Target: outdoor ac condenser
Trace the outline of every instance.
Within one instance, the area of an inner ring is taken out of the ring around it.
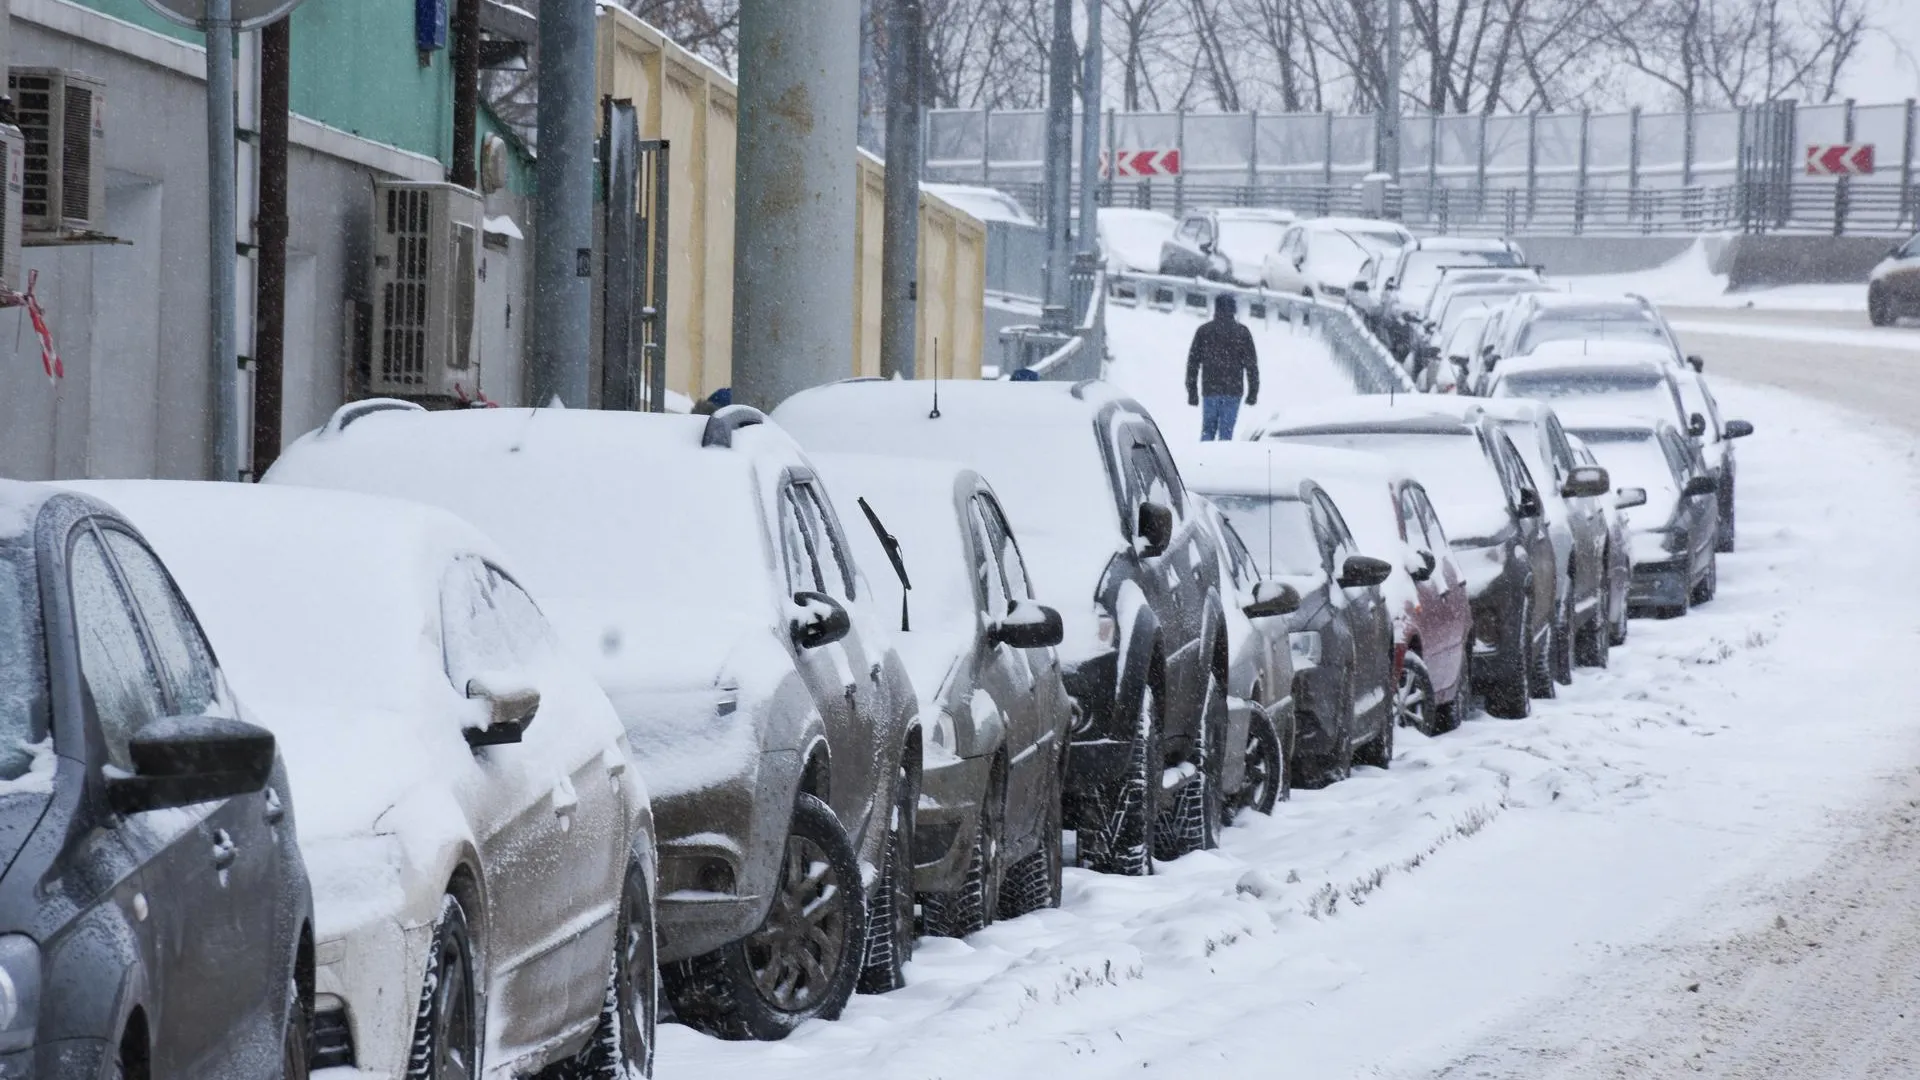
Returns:
[[[476,294],[482,203],[475,192],[450,183],[376,182],[374,189],[370,394],[407,398],[470,399],[478,397],[478,371],[475,361]]]
[[[11,67],[8,84],[25,145],[22,180],[23,229],[28,233],[54,235],[103,232],[106,218],[104,124],[105,82],[77,72],[57,68]]]
[[[19,128],[0,124],[0,290],[17,294],[24,286],[24,275],[21,268],[23,222],[22,207],[26,145],[25,137]]]

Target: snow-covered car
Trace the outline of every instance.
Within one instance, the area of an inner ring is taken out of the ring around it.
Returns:
[[[1285,232],[1277,249],[1267,253],[1263,261],[1262,280],[1266,287],[1278,291],[1339,299],[1346,297],[1368,262],[1413,241],[1413,233],[1397,223],[1365,218],[1324,217],[1296,223]]]
[[[1256,208],[1191,209],[1182,218],[1174,233],[1162,244],[1158,271],[1165,275],[1211,279],[1245,285],[1259,284],[1267,254],[1277,249],[1288,227],[1298,219],[1292,211]]]
[[[1553,612],[1557,604],[1555,574],[1534,572],[1553,563],[1543,499],[1510,437],[1487,416],[1460,413],[1437,395],[1373,396],[1328,402],[1275,416],[1250,437],[1378,453],[1420,481],[1438,515],[1467,586],[1473,619],[1471,685],[1493,716],[1526,717],[1533,697],[1555,696],[1552,672]]]
[[[1287,462],[1272,460],[1261,447],[1243,442],[1211,442],[1182,453],[1193,483],[1241,535],[1254,537],[1256,563],[1271,592],[1289,588],[1299,599],[1287,621],[1293,670],[1297,734],[1288,765],[1292,783],[1316,787],[1347,778],[1355,762],[1385,768],[1391,765],[1394,739],[1392,627],[1380,586],[1392,572],[1390,562],[1362,552],[1326,491]]]
[[[1629,593],[1632,569],[1629,552],[1629,510],[1635,506],[1644,505],[1645,492],[1625,492],[1616,486],[1612,494],[1600,500],[1607,521],[1606,618],[1611,645],[1624,645],[1629,635]],[[1599,462],[1585,442],[1572,432],[1567,432],[1568,442],[1579,465],[1599,467]]]
[[[1061,613],[1066,635],[1058,651],[1068,691],[1081,710],[1069,753],[1065,814],[1084,864],[1110,873],[1151,874],[1153,862],[1214,845],[1220,795],[1211,782],[1206,735],[1223,727],[1227,674],[1217,557],[1158,428],[1144,408],[1105,383],[927,382],[856,379],[803,391],[779,406],[773,417],[811,450],[873,453],[956,461],[975,469],[990,482],[1018,535],[1038,599]]]
[[[1062,772],[1073,715],[1053,648],[1064,636],[1060,615],[1037,602],[1016,538],[992,489],[971,468],[934,461],[821,452],[811,457],[828,481],[857,560],[870,570],[866,598],[877,624],[896,617],[901,627],[893,640],[919,695],[925,735],[914,848],[914,881],[926,933],[961,938],[996,920],[1059,905],[1062,867]]]
[[[1433,296],[1417,333],[1417,341],[1409,360],[1416,378],[1435,362],[1458,356],[1470,362],[1481,354],[1480,343],[1476,342],[1470,352],[1457,352],[1449,346],[1461,322],[1474,321],[1484,327],[1492,310],[1511,305],[1515,297],[1527,293],[1552,291],[1530,271],[1503,270],[1475,270],[1449,276],[1448,281]]]
[[[1750,422],[1743,420],[1723,420],[1718,403],[1702,372],[1682,369],[1675,376],[1683,405],[1688,413],[1688,430],[1700,446],[1705,464],[1718,485],[1717,498],[1719,507],[1716,550],[1723,553],[1735,551],[1736,542],[1736,458],[1733,440],[1751,435],[1755,429]]]
[[[664,986],[677,1019],[726,1037],[780,1038],[808,1018],[837,1016],[859,980],[872,990],[897,985],[912,942],[911,840],[921,753],[913,692],[899,659],[857,604],[867,588],[822,484],[795,444],[754,410],[730,406],[706,417],[551,409],[495,409],[431,412],[390,400],[344,406],[325,427],[294,442],[269,472],[265,482],[341,488],[411,498],[450,509],[483,528],[515,558],[529,588],[611,699],[652,796],[659,856],[659,942]]]
[[[1671,364],[1701,369],[1705,361],[1686,355],[1676,335],[1654,304],[1640,296],[1598,297],[1582,294],[1548,292],[1523,294],[1515,297],[1498,338],[1491,342],[1494,364],[1539,353],[1543,347],[1566,343],[1623,343],[1660,351]]]
[[[1443,281],[1449,268],[1460,267],[1522,268],[1528,265],[1521,247],[1509,240],[1495,238],[1427,237],[1404,246],[1390,259],[1378,302],[1381,308],[1376,324],[1395,355],[1404,357],[1412,348],[1432,294]]]
[[[1223,824],[1230,825],[1242,809],[1270,814],[1277,803],[1291,798],[1290,762],[1294,759],[1298,731],[1294,705],[1290,626],[1285,617],[1297,610],[1301,599],[1293,586],[1265,579],[1243,539],[1211,500],[1196,496],[1200,513],[1213,531],[1221,564],[1222,584],[1233,592],[1224,607],[1229,657],[1227,728],[1215,742],[1223,751],[1212,758],[1222,795]]]
[[[1416,364],[1417,385],[1424,390],[1443,393],[1461,393],[1467,386],[1473,357],[1479,352],[1479,346],[1492,314],[1485,308],[1462,313],[1453,319],[1451,326],[1423,365]]]
[[[1893,325],[1899,318],[1911,315],[1920,315],[1920,234],[1890,249],[1885,257],[1868,274],[1867,307],[1870,323],[1877,327]]]
[[[83,485],[122,509],[173,567],[238,690],[280,742],[298,804],[300,841],[314,893],[313,1067],[353,1066],[375,1076],[513,1077],[567,1062],[609,1079],[649,1065],[655,1004],[651,827],[645,790],[632,771],[613,708],[582,666],[566,653],[503,555],[470,525],[432,508],[345,493],[233,484],[126,480]]]
[[[1014,197],[998,189],[984,186],[943,183],[922,183],[921,190],[942,200],[984,222],[996,221],[1031,227],[1038,224]]]
[[[1108,272],[1158,273],[1160,268],[1161,247],[1174,233],[1177,223],[1172,216],[1161,211],[1122,207],[1100,207],[1097,216],[1098,238]]]
[[[276,740],[241,703],[168,570],[126,518],[99,501],[47,486],[0,480],[0,988],[0,1077],[206,1077],[304,1076],[311,994],[312,912],[307,875],[296,841],[289,771],[276,754]]]
[[[1638,488],[1646,502],[1632,510],[1628,542],[1633,575],[1629,599],[1631,610],[1664,618],[1684,615],[1692,605],[1711,601],[1717,589],[1717,483],[1706,468],[1696,444],[1668,423],[1628,414],[1610,419],[1594,416],[1569,429],[1583,440],[1624,493]]]
[[[1489,376],[1483,390],[1488,399],[1517,398],[1550,403],[1567,427],[1579,427],[1588,416],[1642,415],[1652,422],[1670,423],[1686,431],[1691,424],[1680,388],[1681,369],[1649,357],[1640,349],[1624,355],[1600,349],[1593,354],[1531,356],[1503,361]]]

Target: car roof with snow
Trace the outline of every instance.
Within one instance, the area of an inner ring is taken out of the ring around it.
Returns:
[[[59,489],[38,483],[0,479],[0,543],[15,537],[30,535],[44,503],[58,493]]]
[[[1002,221],[1034,226],[1035,221],[1012,195],[997,188],[975,185],[924,182],[921,186],[922,190],[984,221]]]
[[[1545,312],[1568,312],[1576,315],[1589,314],[1601,315],[1615,313],[1654,313],[1654,309],[1648,301],[1636,295],[1598,296],[1588,293],[1552,292],[1529,294],[1523,302]]]
[[[1506,251],[1517,251],[1517,246],[1505,238],[1488,237],[1433,236],[1416,239],[1408,248],[1412,250],[1472,252]]]
[[[1370,452],[1274,442],[1218,441],[1179,445],[1174,452],[1183,478],[1191,489],[1202,494],[1263,495],[1271,491],[1287,495],[1296,492],[1301,479],[1322,483],[1342,479],[1395,483],[1411,478],[1387,458]]]
[[[1292,210],[1276,208],[1248,207],[1222,207],[1209,210],[1218,220],[1225,222],[1240,221],[1256,221],[1282,223],[1291,223],[1299,220],[1298,215]]]
[[[1496,379],[1504,381],[1535,374],[1580,374],[1603,380],[1609,377],[1642,379],[1651,376],[1665,377],[1672,365],[1654,358],[1665,354],[1644,349],[1606,349],[1591,353],[1579,353],[1561,350],[1545,353],[1537,352],[1500,361],[1494,372]]]
[[[1262,434],[1296,434],[1364,430],[1443,433],[1460,431],[1470,426],[1484,412],[1482,400],[1449,395],[1396,394],[1392,395],[1365,395],[1322,402],[1278,412],[1261,427]]]
[[[858,377],[799,392],[780,405],[773,414],[777,424],[794,428],[831,424],[855,433],[865,425],[922,427],[945,422],[952,426],[984,426],[1022,429],[1089,417],[1108,404],[1120,404],[1141,412],[1146,411],[1110,383],[1094,380],[1071,384],[1058,381],[1015,382],[1008,380],[888,380]],[[940,416],[933,418],[936,391]]]
[[[1676,357],[1671,346],[1652,341],[1616,338],[1579,338],[1551,340],[1534,345],[1524,356],[1501,362],[1503,367],[1510,363],[1548,358],[1573,360],[1610,358],[1615,359],[1643,359],[1653,361],[1663,366],[1670,366],[1675,363]]]

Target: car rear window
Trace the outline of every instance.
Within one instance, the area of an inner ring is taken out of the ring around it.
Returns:
[[[1385,431],[1335,432],[1280,436],[1284,439],[1341,449],[1366,451],[1384,455],[1423,484],[1437,507],[1445,507],[1443,523],[1457,545],[1497,536],[1508,524],[1507,497],[1499,476],[1472,430],[1453,433],[1420,433]]]
[[[1265,574],[1314,574],[1323,569],[1307,506],[1297,499],[1215,494],[1210,496],[1248,547],[1249,552]]]
[[[0,547],[0,780],[15,780],[25,774],[33,760],[32,745],[36,742],[34,715],[43,708],[47,692],[38,600],[30,553],[22,547]]]

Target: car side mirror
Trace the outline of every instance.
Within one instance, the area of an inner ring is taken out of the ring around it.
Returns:
[[[1734,439],[1746,437],[1754,433],[1754,427],[1750,422],[1736,419],[1727,422],[1723,432],[1723,438]]]
[[[1437,567],[1437,560],[1431,552],[1423,550],[1415,551],[1410,549],[1404,568],[1414,582],[1424,582],[1430,579]]]
[[[1140,552],[1142,556],[1152,558],[1164,553],[1171,544],[1174,530],[1174,518],[1170,509],[1158,503],[1144,502],[1139,505],[1136,526],[1136,535],[1142,546]]]
[[[1058,611],[1031,601],[1015,601],[1005,617],[992,622],[988,629],[988,640],[995,644],[1017,649],[1034,649],[1058,646],[1064,638],[1063,622]]]
[[[143,726],[128,742],[133,774],[112,776],[107,782],[106,795],[111,806],[120,815],[173,808],[248,794],[263,789],[272,775],[276,750],[275,736],[267,730],[238,719],[203,716],[165,718]]]
[[[1346,560],[1337,583],[1341,588],[1350,589],[1378,586],[1391,575],[1392,565],[1384,560],[1363,555],[1353,555]]]
[[[1562,496],[1569,498],[1597,497],[1606,494],[1611,488],[1610,476],[1605,469],[1595,466],[1580,466],[1573,469],[1562,489]]]
[[[800,591],[793,595],[794,610],[790,615],[789,630],[792,641],[801,649],[813,649],[837,642],[845,638],[851,632],[851,618],[846,608],[831,596],[815,591]]]
[[[1703,437],[1708,432],[1708,426],[1704,416],[1698,413],[1693,413],[1690,418],[1688,424],[1689,435],[1695,438]]]
[[[1288,615],[1299,609],[1301,599],[1298,590],[1290,584],[1269,580],[1264,580],[1255,584],[1253,601],[1242,608],[1248,618],[1253,619]]]
[[[1215,249],[1215,243],[1211,240],[1203,240],[1199,242],[1198,248],[1202,253],[1210,255],[1214,253]]]
[[[1533,489],[1528,488],[1520,491],[1517,510],[1519,518],[1534,518],[1542,515],[1544,508],[1539,496]]]
[[[1704,358],[1696,354],[1691,354],[1686,357],[1686,362],[1697,372],[1704,372]]]
[[[1647,494],[1644,488],[1634,487],[1620,489],[1617,494],[1615,503],[1616,509],[1629,509],[1647,504]]]
[[[519,685],[499,677],[482,675],[468,679],[465,691],[467,699],[483,702],[487,706],[488,719],[485,727],[466,727],[462,734],[471,748],[519,743],[538,710],[541,699],[539,691],[531,686]]]
[[[1719,488],[1719,481],[1711,475],[1700,475],[1691,478],[1687,481],[1683,489],[1682,494],[1687,497],[1695,497],[1716,494]]]

